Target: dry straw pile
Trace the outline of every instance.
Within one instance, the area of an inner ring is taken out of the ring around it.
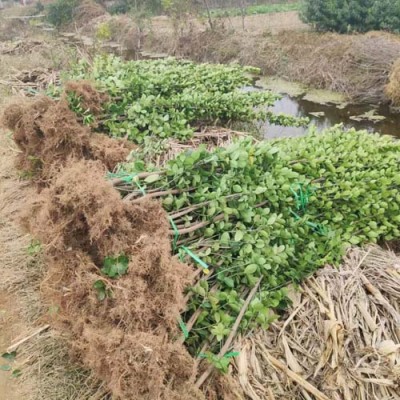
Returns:
[[[235,375],[247,396],[253,400],[267,399],[286,400],[312,399],[323,400],[400,400],[400,258],[393,253],[377,247],[371,247],[365,250],[352,249],[340,269],[325,267],[314,277],[309,279],[300,287],[300,291],[292,291],[293,304],[287,317],[274,324],[269,331],[261,331],[241,343],[242,349],[236,363]]]

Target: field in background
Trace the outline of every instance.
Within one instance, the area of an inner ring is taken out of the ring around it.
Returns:
[[[293,11],[297,11],[300,9],[300,5],[299,1],[294,3],[283,3],[273,4],[255,5],[242,8],[244,9],[236,8],[227,8],[215,9],[211,10],[211,14],[216,17],[233,16],[249,15],[266,14],[284,12]]]
[[[309,30],[308,25],[304,24],[300,19],[297,11],[290,11],[286,12],[276,12],[268,14],[249,15],[245,16],[244,21],[241,16],[223,17],[216,19],[217,26],[235,30],[236,36],[243,36],[243,34],[254,36],[269,34],[276,34],[285,31],[304,31]],[[172,20],[166,16],[153,17],[149,24],[152,31],[156,36],[165,34],[170,35],[174,33],[174,25]],[[194,18],[189,20],[186,24],[190,26],[193,32],[206,31],[208,27],[205,20],[200,21]],[[243,22],[244,24],[244,32],[243,29]]]

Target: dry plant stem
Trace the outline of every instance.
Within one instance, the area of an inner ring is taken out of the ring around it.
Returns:
[[[146,172],[140,173],[135,176],[136,178],[141,179],[151,176],[156,175],[162,175],[166,173],[165,171],[154,171],[152,172]],[[114,179],[110,179],[109,181],[111,182],[113,186],[117,186],[123,183],[127,183],[121,178],[116,178]]]
[[[378,303],[384,307],[393,317],[395,321],[397,333],[397,334],[400,339],[400,315],[392,305],[387,301],[379,290],[375,287],[372,284],[366,277],[364,274],[360,274],[360,277],[367,290],[374,296]]]
[[[213,219],[209,221],[206,221],[196,224],[184,229],[178,230],[179,235],[187,234],[193,232],[206,226],[212,223],[220,220],[224,218],[224,214],[220,214]],[[171,236],[175,235],[175,231],[171,230],[170,229],[169,233]]]
[[[228,351],[235,336],[239,327],[241,321],[251,301],[257,292],[259,286],[260,286],[262,280],[261,276],[251,291],[248,296],[232,328],[231,332],[226,341],[224,345],[219,353],[220,358]],[[198,389],[201,387],[213,371],[214,367],[215,366],[211,365],[196,382],[195,385]]]
[[[291,370],[285,365],[277,359],[272,356],[269,352],[266,352],[266,356],[271,364],[285,373],[291,379],[300,385],[306,390],[314,396],[315,396],[317,400],[330,400],[330,399],[299,375]]]
[[[152,193],[147,194],[142,197],[138,198],[139,199],[131,200],[133,198],[131,197],[136,197],[136,193],[132,193],[132,194],[125,197],[123,201],[131,201],[131,203],[136,204],[134,203],[139,203],[143,201],[158,197],[166,196],[170,194],[177,194],[192,190],[194,189],[184,190],[174,189],[172,190],[164,191],[160,191]]]
[[[50,325],[46,325],[38,329],[30,335],[26,337],[14,344],[13,344],[7,348],[7,352],[9,353],[17,349],[18,347],[34,337],[45,331],[50,328]]]

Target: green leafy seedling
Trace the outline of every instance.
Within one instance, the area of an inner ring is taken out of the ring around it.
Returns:
[[[22,371],[19,369],[14,369],[12,373],[12,377],[15,378],[17,378],[21,376],[22,375]]]
[[[108,289],[107,288],[105,283],[101,280],[97,280],[93,285],[93,287],[97,292],[97,294],[98,300],[102,301],[107,297],[108,297],[110,290]]]
[[[2,355],[1,357],[6,360],[9,361],[14,361],[16,357],[17,353],[18,352],[14,351],[12,352],[7,352],[3,354]]]
[[[37,254],[41,251],[41,244],[39,240],[33,239],[30,244],[28,248],[28,254],[31,256],[33,256]]]
[[[102,269],[101,268],[102,273],[113,279],[117,278],[127,273],[129,262],[129,258],[124,255],[113,257],[106,257],[104,261],[104,265]]]

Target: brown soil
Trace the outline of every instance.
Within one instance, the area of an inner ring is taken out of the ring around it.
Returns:
[[[96,90],[91,82],[85,81],[73,81],[65,83],[65,91],[67,94],[74,93],[80,100],[81,105],[84,110],[89,110],[92,114],[97,115],[101,114],[102,109],[102,105],[109,100],[109,96]]]
[[[14,140],[22,152],[19,157],[19,167],[37,180],[44,181],[48,180],[52,174],[54,169],[64,165],[69,158],[87,159],[96,159],[102,161],[105,167],[111,170],[120,162],[126,158],[133,146],[124,141],[113,140],[101,135],[92,133],[89,127],[84,126],[78,122],[76,114],[70,110],[66,98],[56,101],[46,97],[39,97],[25,105],[11,105],[4,111],[3,124],[14,133]],[[85,94],[84,101],[96,111],[99,107],[98,102],[103,98],[101,94],[94,98],[93,92],[89,92],[85,84],[78,87],[80,92]],[[78,88],[76,83],[69,86]]]
[[[45,244],[49,269],[44,292],[48,302],[58,305],[60,311],[54,323],[60,328],[73,334],[71,342],[75,355],[101,379],[106,381],[113,394],[122,399],[182,399],[198,398],[194,391],[192,396],[188,387],[194,362],[178,340],[180,335],[177,321],[184,306],[183,290],[190,279],[190,269],[171,257],[167,220],[160,205],[156,203],[133,205],[122,201],[116,191],[104,178],[105,170],[100,162],[73,160],[55,176],[50,187],[42,192],[28,219],[29,228]],[[129,272],[117,280],[110,280],[99,271],[105,257],[122,254],[130,255]],[[104,301],[100,301],[93,286],[100,279],[112,293]]]
[[[97,134],[92,134],[90,128],[82,126],[70,110],[65,99],[58,101],[43,97],[24,105],[7,107],[4,117],[5,124],[13,131],[15,141],[22,151],[19,157],[20,164],[37,174],[42,191],[32,204],[26,206],[25,226],[42,244],[48,269],[42,287],[44,303],[57,308],[58,312],[51,318],[53,326],[68,333],[74,357],[107,384],[108,389],[119,399],[202,399],[202,394],[191,385],[194,363],[181,341],[178,321],[185,306],[183,291],[190,282],[192,273],[190,268],[171,256],[168,221],[160,204],[153,202],[142,204],[131,204],[122,200],[118,193],[104,177],[107,171],[126,156],[127,149],[118,142]],[[128,273],[114,280],[99,272],[105,258],[123,254],[129,257]],[[93,284],[100,281],[106,286],[107,296],[101,301]],[[90,103],[96,97],[82,84],[79,88]]]
[[[16,313],[13,312],[13,303],[8,295],[0,293],[0,324],[1,328],[0,333],[0,353],[4,353],[15,333],[14,331],[16,326],[15,321],[15,317]],[[0,371],[0,392],[3,398],[7,400],[18,400],[18,394],[16,391],[17,387],[15,379],[13,380],[10,372]],[[0,365],[5,365],[7,364],[6,360],[1,360]]]

